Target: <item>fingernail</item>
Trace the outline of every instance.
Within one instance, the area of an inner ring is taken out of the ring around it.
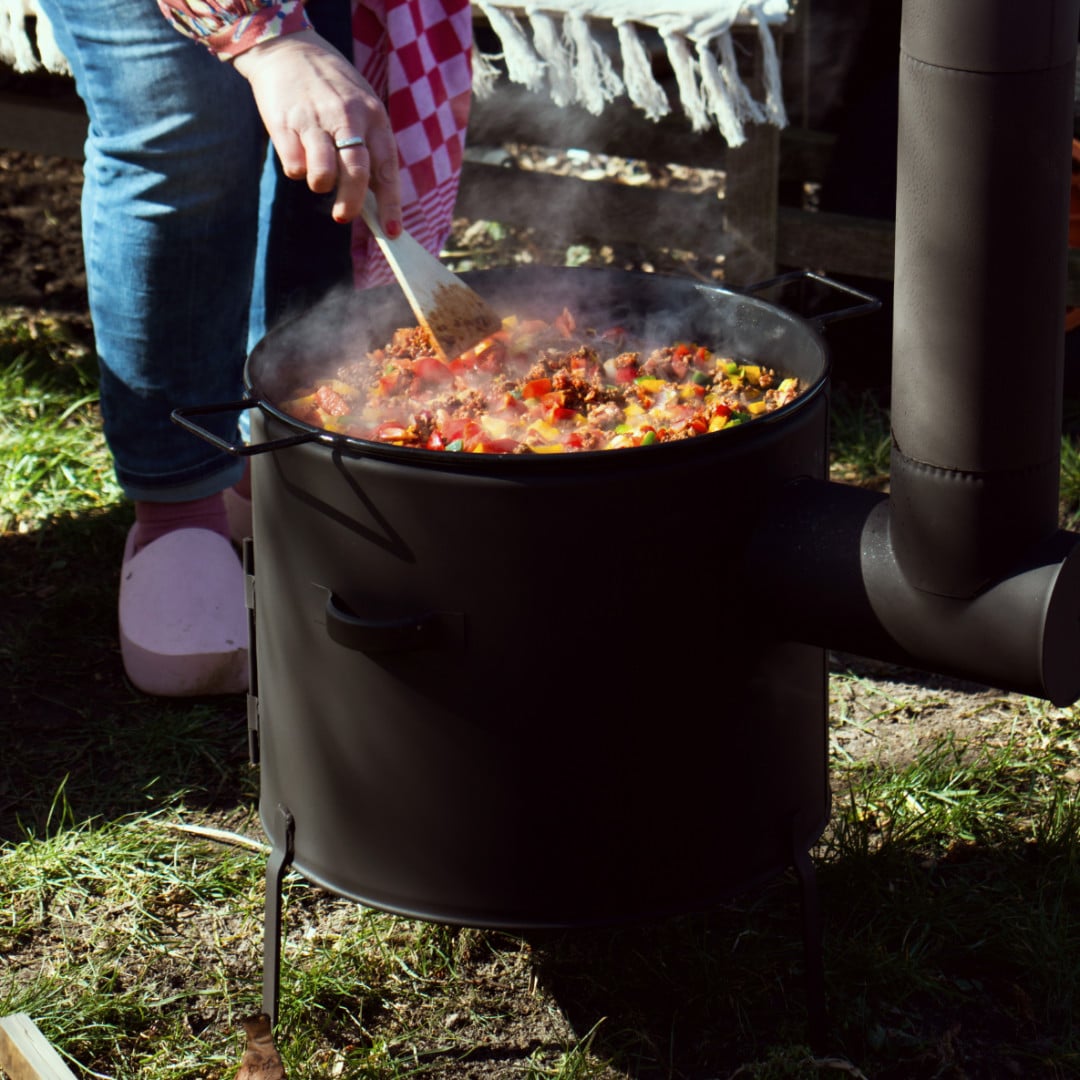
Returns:
[[[385,227],[386,234],[391,238],[397,238],[400,234],[402,230],[401,222],[392,219]]]

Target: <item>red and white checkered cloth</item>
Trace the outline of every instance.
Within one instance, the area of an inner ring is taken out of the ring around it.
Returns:
[[[399,149],[404,227],[431,252],[437,255],[449,234],[458,187],[471,97],[472,15],[469,0],[353,0],[354,60],[359,71],[385,101]],[[353,226],[352,248],[355,284],[360,288],[393,282],[394,276],[366,226],[359,219]]]

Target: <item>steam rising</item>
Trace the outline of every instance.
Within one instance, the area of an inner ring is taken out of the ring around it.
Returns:
[[[566,307],[572,312],[580,329],[604,330],[619,325],[635,339],[656,343],[691,341],[716,353],[743,358],[798,376],[804,389],[823,376],[824,350],[807,350],[805,324],[769,304],[719,288],[659,275],[587,268],[524,267],[465,274],[467,281],[500,315],[553,322]],[[299,387],[325,379],[345,365],[366,360],[372,351],[383,347],[398,328],[415,326],[415,320],[399,288],[392,286],[359,292],[347,287],[332,293],[304,315],[278,326],[254,351],[249,362],[249,378],[258,397],[275,405],[295,397]]]

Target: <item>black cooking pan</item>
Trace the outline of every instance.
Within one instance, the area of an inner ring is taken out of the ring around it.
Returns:
[[[809,405],[826,387],[829,364],[821,332],[829,323],[878,310],[879,300],[811,272],[794,272],[738,291],[685,278],[598,268],[521,267],[468,273],[461,276],[502,314],[552,320],[566,307],[573,311],[579,325],[602,329],[619,324],[636,337],[654,341],[692,340],[718,351],[798,377],[803,391],[797,400],[748,424],[693,439],[617,451],[578,452],[567,456],[609,466],[632,466],[643,451],[668,455],[699,451],[722,435],[726,446]],[[504,474],[512,470],[562,470],[561,455],[509,455],[453,454],[364,440],[314,427],[284,412],[280,406],[309,385],[332,376],[336,369],[385,344],[396,329],[416,322],[399,288],[393,286],[358,293],[351,290],[333,295],[316,308],[280,325],[253,349],[245,368],[245,399],[175,410],[173,420],[212,444],[237,456],[259,454],[304,442],[318,442],[346,453],[371,455],[423,466]],[[256,408],[287,427],[288,434],[267,442],[227,441],[192,420],[200,415]],[[809,285],[820,291],[838,291],[851,305],[804,317],[762,297],[766,292],[786,294]]]

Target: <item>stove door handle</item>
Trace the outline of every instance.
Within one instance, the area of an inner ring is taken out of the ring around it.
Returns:
[[[328,592],[326,607],[326,624],[329,637],[338,644],[353,650],[370,654],[396,653],[438,647],[444,639],[440,614],[432,612],[382,620],[369,619],[358,616],[332,592]]]

